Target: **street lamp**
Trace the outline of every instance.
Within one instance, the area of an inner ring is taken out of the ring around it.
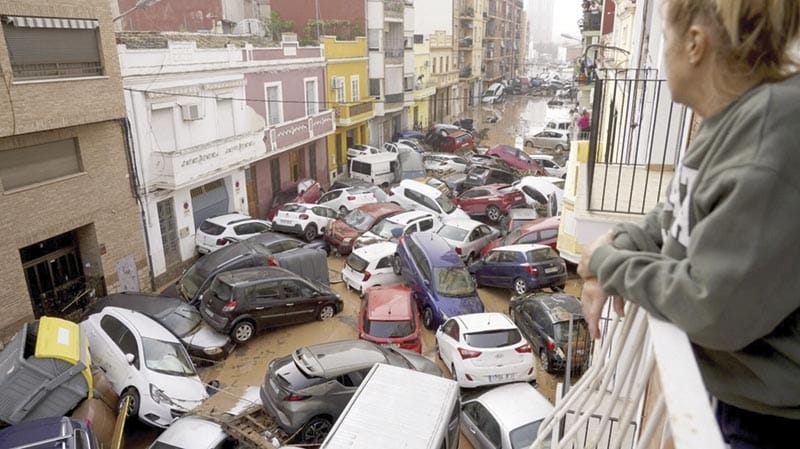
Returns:
[[[562,33],[560,36],[563,38],[570,40],[573,40],[578,42],[582,42],[582,39],[571,35],[566,33]]]
[[[159,2],[161,0],[138,0],[136,4],[133,7],[117,16],[112,19],[112,22],[115,22],[121,19],[139,9],[145,8],[153,5]]]

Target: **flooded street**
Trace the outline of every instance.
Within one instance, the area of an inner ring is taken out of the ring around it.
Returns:
[[[345,307],[343,312],[324,322],[317,321],[268,331],[256,336],[248,343],[236,348],[226,361],[215,366],[199,369],[201,378],[206,382],[218,379],[222,391],[211,398],[216,401],[234,400],[242,395],[248,387],[261,385],[264,380],[267,365],[273,358],[286,355],[302,346],[344,339],[358,338],[358,328],[356,317],[361,301],[356,293],[346,290],[344,283],[339,282],[332,285],[333,289],[342,295]],[[543,126],[546,109],[546,99],[520,96],[508,98],[505,103],[489,108],[479,108],[463,117],[474,117],[476,129],[489,128],[489,137],[481,144],[486,146],[501,143],[522,147],[522,134]],[[131,419],[126,437],[125,449],[144,449],[150,444],[159,432]],[[479,294],[488,311],[508,313],[510,290],[481,288]],[[550,401],[554,400],[556,382],[563,381],[562,377],[555,378],[537,367],[538,388]],[[433,361],[437,360],[434,350],[434,332],[423,329],[423,355]],[[580,292],[580,284],[573,272],[567,284],[567,292],[576,295]],[[332,256],[328,258],[329,267],[337,272],[341,270],[344,258]],[[500,119],[494,124],[483,123],[483,116],[495,112]],[[472,448],[462,435],[460,449]],[[438,362],[446,376],[450,373]]]

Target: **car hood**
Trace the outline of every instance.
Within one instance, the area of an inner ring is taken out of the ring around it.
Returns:
[[[395,350],[409,362],[413,366],[415,370],[441,377],[442,373],[437,364],[428,359],[416,352],[399,348]]]
[[[222,348],[229,343],[230,339],[227,335],[219,333],[210,326],[206,322],[202,321],[196,331],[192,334],[185,336],[182,340],[188,345],[202,349],[212,348],[217,347]]]
[[[462,209],[458,207],[452,211],[448,214],[447,215],[448,218],[459,218],[468,219],[470,218],[468,214]]]
[[[334,236],[340,240],[347,238],[355,238],[361,235],[359,231],[355,229],[341,221],[337,220],[331,226],[331,231]]]
[[[165,374],[152,371],[149,371],[147,375],[147,381],[159,388],[179,407],[188,410],[192,410],[203,402],[208,396],[206,388],[201,379],[197,375],[184,377]],[[144,395],[150,395],[150,390],[139,392]]]

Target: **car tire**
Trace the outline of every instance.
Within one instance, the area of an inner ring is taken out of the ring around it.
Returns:
[[[549,357],[544,349],[540,349],[539,354],[540,361],[541,367],[545,372],[552,373],[551,369],[552,369],[549,359]]]
[[[425,307],[423,311],[422,316],[423,325],[428,329],[432,330],[433,328],[433,313],[431,308],[429,307]]]
[[[526,283],[524,279],[520,277],[516,278],[515,277],[513,284],[513,288],[514,292],[518,295],[522,295],[526,293],[528,289]]]
[[[331,318],[335,315],[336,311],[334,306],[330,304],[326,304],[321,306],[317,314],[317,319],[321,321],[327,320]]]
[[[564,146],[560,145],[556,145],[554,149],[556,153],[560,153],[564,151]]]
[[[130,400],[128,407],[128,418],[134,416],[138,416],[140,404],[140,397],[138,391],[134,387],[130,387],[125,389],[120,396],[118,404],[118,411],[120,411],[125,398],[129,396]]]
[[[332,425],[332,420],[326,416],[317,416],[308,421],[303,427],[300,436],[301,440],[305,443],[313,443],[318,444],[323,441],[331,429]]]
[[[525,141],[524,144],[525,147],[529,147],[533,148],[534,146],[533,142],[531,141]]]
[[[502,217],[502,211],[495,205],[488,205],[486,209],[486,214],[489,220],[494,223],[498,223]]]
[[[465,262],[465,264],[467,267],[469,266],[477,260],[479,258],[474,254],[476,253],[470,253],[467,258]]]
[[[303,234],[306,241],[309,242],[313,241],[318,235],[317,227],[316,225],[312,223],[307,226]]]
[[[396,254],[393,256],[392,263],[392,267],[394,274],[398,276],[402,275],[402,268],[399,256],[400,255]]]
[[[252,322],[247,320],[243,320],[234,325],[230,332],[230,335],[233,341],[238,344],[242,344],[246,342],[252,338],[255,333],[255,327]]]
[[[344,216],[349,213],[348,209],[343,205],[339,207],[339,213],[343,216]]]

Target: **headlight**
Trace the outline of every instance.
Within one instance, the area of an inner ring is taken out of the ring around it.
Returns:
[[[219,354],[223,352],[223,349],[220,347],[209,347],[211,348],[206,348],[202,351],[206,354],[210,355],[214,355]]]
[[[152,399],[157,403],[165,403],[170,405],[174,405],[171,399],[160,389],[154,385],[150,383],[150,394]]]

